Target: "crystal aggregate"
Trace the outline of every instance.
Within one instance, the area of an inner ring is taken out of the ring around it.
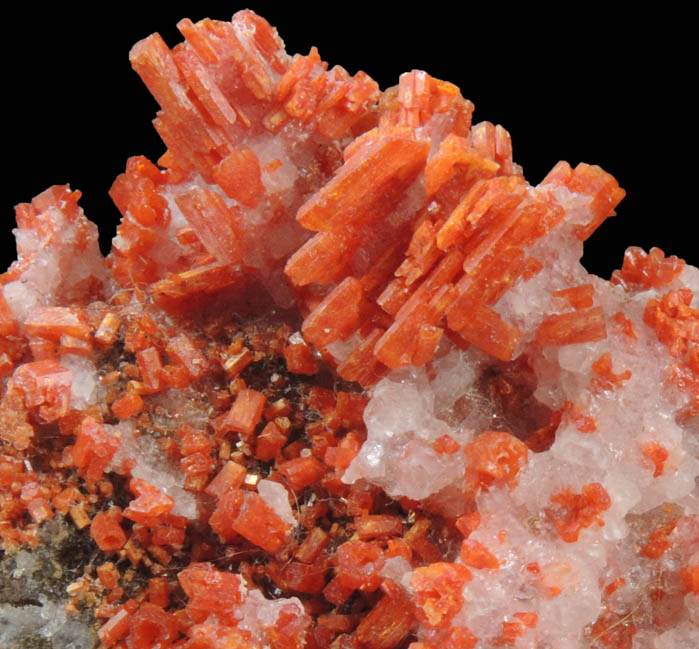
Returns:
[[[120,649],[293,649],[489,649],[493,647],[576,649],[694,649],[699,643],[699,269],[656,249],[629,248],[609,282],[587,273],[580,263],[584,243],[625,196],[614,177],[595,165],[559,162],[536,187],[525,180],[505,128],[486,122],[472,123],[473,106],[454,85],[413,70],[383,93],[369,75],[328,68],[314,47],[307,56],[288,56],[275,29],[248,9],[225,21],[179,22],[184,42],[170,50],[157,33],[133,46],[131,63],[161,107],[154,124],[168,150],[157,162],[131,157],[109,193],[123,216],[109,256],[100,254],[96,229],[79,207],[80,192],[56,185],[16,209],[17,259],[0,278],[0,539],[5,553],[38,546],[41,524],[60,516],[93,538],[102,559],[86,571],[60,615],[92,606],[102,646]]]

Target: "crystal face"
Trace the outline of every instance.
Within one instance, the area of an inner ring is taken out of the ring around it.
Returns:
[[[82,214],[79,191],[56,185],[16,208],[18,258],[0,278],[0,540],[19,573],[36,563],[61,529],[96,553],[64,590],[41,605],[61,629],[42,624],[40,633],[55,645],[85,607],[105,647],[435,649],[529,647],[646,649],[695,648],[699,640],[699,343],[699,269],[657,249],[630,248],[609,282],[587,272],[580,262],[584,242],[606,221],[626,194],[614,177],[594,164],[558,162],[536,186],[526,181],[504,127],[473,119],[475,106],[453,84],[413,70],[384,92],[369,75],[326,65],[316,50],[290,57],[274,27],[247,9],[227,21],[178,22],[184,42],[170,49],[156,33],[131,49],[130,62],[160,106],[154,125],[167,149],[158,160],[132,156],[109,192],[122,217],[108,257],[100,253],[96,226]],[[11,602],[0,607],[0,640],[14,643],[32,609]]]

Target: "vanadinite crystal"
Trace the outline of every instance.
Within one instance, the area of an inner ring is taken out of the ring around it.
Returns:
[[[472,123],[473,105],[453,84],[413,70],[383,93],[369,75],[327,66],[314,47],[307,56],[288,55],[275,29],[248,9],[225,21],[179,22],[184,41],[171,50],[157,33],[134,45],[130,62],[161,107],[154,124],[167,149],[158,161],[133,156],[109,193],[123,216],[108,257],[99,252],[96,226],[82,214],[79,191],[56,185],[16,209],[18,258],[0,278],[0,534],[3,552],[26,560],[45,528],[65,519],[91,547],[91,557],[68,586],[60,616],[91,610],[101,646],[118,649],[697,649],[699,641],[699,270],[657,249],[630,248],[609,282],[586,272],[580,262],[584,243],[625,196],[614,177],[596,165],[559,163],[534,187],[513,160],[510,133],[489,122]],[[21,606],[2,605],[1,620],[23,615]],[[12,622],[2,622],[0,641],[14,643]]]

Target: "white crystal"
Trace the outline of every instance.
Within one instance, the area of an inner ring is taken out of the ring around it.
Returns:
[[[263,479],[258,482],[257,487],[258,493],[263,499],[274,511],[280,519],[292,526],[296,527],[296,520],[289,502],[287,489],[282,485],[276,481]]]
[[[82,410],[97,402],[101,394],[101,385],[94,362],[87,358],[76,355],[68,354],[61,357],[60,364],[70,370],[72,375],[71,384],[71,408]]]

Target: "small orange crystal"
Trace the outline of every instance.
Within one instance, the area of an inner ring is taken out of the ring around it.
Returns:
[[[552,496],[550,500],[555,507],[551,509],[549,513],[558,533],[563,540],[570,543],[577,541],[581,530],[588,527],[596,522],[600,525],[605,525],[599,515],[611,506],[611,500],[605,489],[598,483],[591,483],[583,486],[581,493],[576,495],[570,488]]]
[[[467,479],[475,484],[474,486],[487,489],[491,486],[506,484],[512,487],[515,483],[516,476],[522,466],[527,463],[528,451],[526,445],[508,433],[493,431],[484,431],[476,440],[465,447],[465,452],[468,462],[466,471]]]
[[[113,508],[106,512],[101,512],[96,515],[92,522],[90,530],[91,535],[102,551],[109,552],[118,551],[125,545],[127,538],[121,526],[122,517],[121,512],[118,508]]]
[[[222,541],[232,541],[238,533],[254,544],[267,551],[273,553],[280,549],[287,539],[290,529],[290,525],[281,520],[272,509],[256,492],[245,492],[239,489],[230,489],[223,494],[209,522],[212,529],[218,534]]]
[[[137,496],[124,511],[124,516],[138,523],[147,525],[159,517],[170,512],[174,505],[174,500],[170,497],[151,484],[144,480],[136,478],[132,478],[129,483],[129,489]]]
[[[86,417],[82,422],[72,452],[73,462],[81,471],[88,480],[97,480],[101,477],[120,445],[120,440],[115,436],[110,434],[96,421],[90,417]]]
[[[472,576],[469,570],[461,564],[439,562],[415,569],[411,581],[411,585],[415,593],[415,601],[417,605],[417,615],[419,619],[431,628],[443,628],[447,626],[456,613],[460,610],[464,603],[462,593],[464,584],[471,580]]]

